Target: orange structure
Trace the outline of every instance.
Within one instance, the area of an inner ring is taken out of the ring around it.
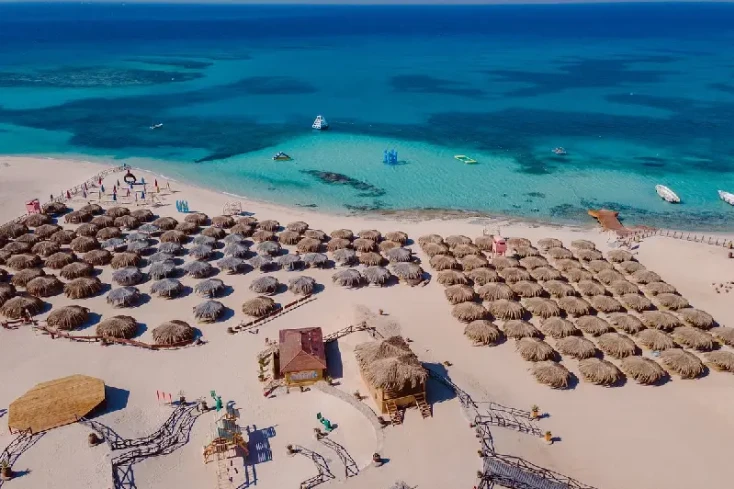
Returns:
[[[618,212],[606,209],[601,209],[597,210],[591,209],[587,212],[592,217],[596,218],[605,231],[613,231],[622,236],[631,233],[629,229],[622,225],[618,218]]]
[[[241,448],[244,458],[248,456],[247,442],[245,440],[240,427],[237,422],[238,417],[233,409],[227,408],[227,410],[221,418],[217,420],[211,440],[204,448],[203,455],[205,464],[209,462],[214,455],[219,461],[227,458],[230,451]]]

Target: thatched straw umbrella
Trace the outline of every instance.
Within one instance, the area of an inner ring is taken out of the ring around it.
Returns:
[[[0,314],[10,319],[18,319],[23,317],[26,312],[31,315],[37,315],[43,310],[45,303],[37,297],[29,296],[16,296],[7,300],[0,308]]]
[[[613,269],[613,265],[609,262],[605,260],[592,260],[587,263],[587,268],[594,273],[598,273],[604,270]]]
[[[565,260],[572,259],[573,253],[569,250],[565,248],[559,247],[555,247],[547,250],[546,252],[552,259],[557,260]]]
[[[375,285],[384,286],[389,281],[392,276],[390,272],[386,268],[379,266],[369,266],[363,270],[363,275],[366,281],[371,285]]]
[[[215,322],[225,311],[225,306],[220,302],[212,300],[208,300],[193,307],[193,315],[198,322],[207,323]]]
[[[606,289],[599,283],[595,281],[591,280],[582,280],[577,283],[577,288],[581,295],[586,296],[601,296],[606,294]]]
[[[353,245],[356,250],[362,252],[369,252],[377,250],[377,246],[375,241],[370,240],[362,238],[357,238],[359,239],[354,240]]]
[[[401,280],[411,285],[417,285],[423,281],[424,277],[424,271],[418,264],[410,262],[410,263],[403,262],[393,264],[391,268],[394,275],[398,277]]]
[[[270,269],[275,268],[276,265],[273,259],[270,255],[257,255],[246,261],[253,269],[262,271],[266,271]]]
[[[576,319],[576,326],[584,332],[593,336],[598,336],[613,331],[613,329],[609,323],[603,319],[597,316],[585,315]]]
[[[455,257],[460,258],[466,257],[472,255],[476,255],[483,256],[480,250],[475,246],[471,244],[458,244],[452,248],[452,252]]]
[[[655,296],[659,294],[674,294],[678,292],[674,287],[664,282],[651,282],[653,283],[646,284],[644,288],[647,293],[652,296]]]
[[[519,263],[516,259],[504,256],[497,256],[492,259],[492,265],[496,270],[500,271],[506,268],[515,268],[519,267]]]
[[[198,233],[200,229],[199,226],[194,223],[185,221],[180,223],[176,225],[175,230],[180,232],[188,236],[190,236]]]
[[[275,232],[280,230],[280,223],[275,220],[265,220],[258,223],[257,226],[259,229],[271,232]]]
[[[205,213],[195,212],[193,213],[187,214],[185,218],[184,217],[184,222],[193,224],[197,226],[203,226],[209,224],[209,217]]]
[[[372,229],[373,230],[361,230],[358,234],[358,238],[370,240],[376,243],[382,240],[382,236],[380,231]]]
[[[413,256],[411,250],[402,247],[398,247],[387,251],[385,254],[388,259],[391,263],[401,263],[408,262],[412,261]]]
[[[678,311],[678,313],[684,321],[692,326],[702,329],[711,329],[715,324],[714,318],[709,314],[696,308],[686,308]]]
[[[301,269],[305,267],[305,265],[300,254],[287,254],[279,256],[274,260],[281,268],[285,270],[292,271]]]
[[[553,361],[534,362],[532,369],[532,372],[537,381],[541,383],[557,389],[563,388],[563,389],[567,388],[571,379],[571,373],[562,365]]]
[[[196,336],[196,330],[185,322],[178,320],[170,320],[172,321],[165,322],[152,330],[153,339],[156,345],[175,345],[188,343],[193,341]]]
[[[163,217],[153,220],[152,224],[156,226],[163,231],[167,231],[174,230],[178,224],[177,220],[171,217]]]
[[[242,306],[242,312],[247,315],[253,317],[262,317],[274,312],[277,308],[275,301],[268,297],[260,296],[246,301]]]
[[[128,215],[130,214],[130,210],[125,207],[121,207],[117,206],[119,207],[112,207],[108,209],[104,214],[113,218],[116,218]]]
[[[202,261],[207,260],[212,256],[213,250],[211,246],[202,245],[198,245],[191,248],[189,251],[188,255],[196,260]]]
[[[361,275],[358,270],[352,269],[346,269],[335,273],[332,277],[332,281],[337,284],[341,286],[350,288],[357,287],[361,285],[363,279]]]
[[[635,337],[640,345],[648,349],[655,351],[661,351],[675,347],[675,344],[671,337],[664,333],[664,332],[653,329],[643,329],[636,334]]]
[[[418,238],[418,244],[423,248],[426,244],[430,243],[439,244],[443,244],[444,242],[443,238],[437,234],[428,234],[430,235],[425,235]]]
[[[96,233],[96,238],[106,241],[115,238],[119,238],[122,234],[121,230],[116,227],[108,227],[102,229]]]
[[[203,235],[200,235],[195,237],[191,242],[195,245],[205,245],[214,248],[217,246],[217,239],[212,237]],[[206,229],[212,229],[211,227]],[[218,229],[217,227],[213,229]]]
[[[591,307],[589,303],[583,299],[572,296],[562,297],[558,300],[559,307],[565,311],[568,315],[575,316],[581,316],[589,314]]]
[[[140,294],[137,288],[133,287],[120,287],[110,291],[106,297],[107,302],[115,307],[129,307],[134,305],[140,300]]]
[[[527,309],[534,315],[543,318],[548,318],[561,315],[561,311],[556,302],[550,299],[538,298],[529,298],[526,302]]]
[[[358,258],[360,263],[369,266],[378,266],[383,264],[384,258],[380,254],[372,252],[362,252]]]
[[[618,384],[625,376],[615,365],[608,361],[596,358],[589,358],[579,361],[579,370],[585,381],[598,385],[612,386]]]
[[[446,245],[437,243],[428,243],[421,249],[431,258],[432,258],[438,255],[449,255],[450,251]]]
[[[485,308],[478,304],[473,302],[465,302],[456,305],[453,307],[452,312],[453,317],[463,322],[469,322],[487,318],[488,312]]]
[[[28,233],[29,231],[28,227],[23,224],[15,222],[11,222],[0,227],[0,236],[6,239],[14,239],[19,237],[24,234]]]
[[[49,224],[51,221],[51,217],[45,214],[39,213],[35,213],[37,214],[32,214],[28,215],[23,219],[23,223],[25,226],[34,228],[39,227],[45,224]]]
[[[705,354],[704,357],[708,365],[715,370],[722,371],[734,372],[734,353],[726,351],[714,351]]]
[[[30,252],[33,244],[19,241],[14,241],[5,245],[2,249],[12,254],[19,254],[26,253]]]
[[[672,348],[661,352],[660,357],[662,362],[666,367],[679,375],[684,379],[690,379],[695,378],[704,373],[705,367],[699,358],[694,354],[678,348]]]
[[[121,252],[114,255],[111,260],[111,264],[112,268],[116,270],[121,268],[130,267],[139,267],[142,261],[141,257],[137,253],[131,252]]]
[[[616,263],[628,262],[634,260],[634,255],[628,251],[624,250],[619,249],[615,250],[611,250],[607,255],[609,261]]]
[[[44,241],[38,243],[34,245],[31,251],[43,257],[48,257],[53,254],[59,252],[61,248],[61,245],[55,242],[51,241]]]
[[[16,291],[15,287],[11,284],[4,283],[0,283],[0,306],[6,301],[16,295]]]
[[[628,274],[632,274],[640,270],[644,270],[646,268],[642,264],[636,261],[625,261],[617,264],[618,268],[624,272]]]
[[[454,285],[448,287],[443,291],[449,303],[453,305],[460,303],[465,302],[473,301],[475,297],[474,289],[472,287],[465,285]]]
[[[121,228],[128,229],[128,230],[137,229],[141,224],[139,220],[130,215],[122,216],[114,219],[114,226]]]
[[[618,295],[633,294],[637,294],[640,292],[638,287],[630,282],[623,280],[615,280],[608,284],[607,284],[614,294]]]
[[[135,218],[142,222],[147,222],[152,220],[156,217],[151,210],[147,209],[138,209],[131,211],[130,215]]]
[[[351,240],[355,237],[352,231],[347,229],[339,229],[334,231],[330,234],[331,238],[336,239],[344,239]]]
[[[318,240],[310,238],[302,238],[297,244],[296,249],[302,253],[313,252],[318,252],[321,247],[321,242]]]
[[[194,287],[194,292],[203,297],[214,297],[223,291],[225,286],[222,280],[216,279],[208,279],[197,283]]]
[[[531,241],[525,238],[517,237],[511,237],[506,239],[507,246],[514,249],[521,247],[527,247],[532,245]]]
[[[225,244],[243,243],[249,246],[249,243],[250,242],[246,241],[245,237],[239,234],[228,234],[223,240]]]
[[[531,337],[523,337],[516,342],[516,351],[518,351],[524,360],[535,362],[550,360],[554,359],[557,356],[555,350],[548,344],[540,339]]]
[[[307,222],[301,221],[294,221],[296,222],[291,222],[286,225],[286,229],[290,231],[294,232],[298,234],[302,234],[310,228]]]
[[[141,241],[137,240],[129,243],[128,242],[127,249],[128,252],[142,253],[146,253],[151,250],[151,246],[148,241]]]
[[[435,255],[430,259],[429,263],[431,267],[438,271],[452,269],[459,269],[462,267],[453,256],[443,255]]]
[[[18,271],[30,268],[35,268],[40,266],[43,262],[39,256],[34,254],[17,254],[19,255],[14,255],[7,259],[6,263],[8,267],[14,270]]]
[[[28,268],[20,271],[14,274],[11,279],[11,284],[17,287],[24,287],[32,280],[37,277],[46,275],[45,274],[44,270],[39,268]]]
[[[119,315],[104,320],[97,325],[96,330],[97,335],[107,338],[130,339],[136,335],[138,330],[138,325],[134,317]]]
[[[520,265],[528,270],[533,270],[539,268],[544,268],[549,266],[546,259],[538,256],[529,256],[524,258],[520,259]]]
[[[679,295],[671,293],[659,293],[656,298],[658,304],[668,309],[677,310],[691,307],[690,306],[689,302],[684,298]]]
[[[599,261],[603,258],[603,254],[599,251],[596,250],[580,249],[575,251],[574,256],[579,260],[588,262],[595,261]]]
[[[175,263],[171,260],[165,260],[161,261],[158,261],[152,264],[149,269],[148,274],[152,279],[157,280],[168,277],[174,274],[176,271]]]
[[[259,220],[255,217],[250,215],[251,216],[246,216],[242,217],[237,220],[237,224],[246,225],[252,227],[258,225]]]
[[[250,285],[249,289],[256,293],[261,294],[271,295],[277,292],[279,284],[278,280],[274,277],[270,276],[264,276],[257,279]]]
[[[548,250],[552,248],[562,248],[563,244],[561,240],[553,238],[543,238],[537,241],[537,247],[543,250]]]
[[[552,296],[557,298],[562,297],[574,296],[576,294],[576,290],[570,285],[564,282],[556,280],[551,280],[543,283],[543,286],[548,293]]]
[[[546,281],[551,280],[557,280],[563,277],[562,276],[561,273],[556,269],[549,266],[541,266],[539,267],[530,269],[529,274],[536,280]]]
[[[64,222],[71,224],[79,224],[90,221],[93,217],[91,213],[80,211],[82,210],[76,210],[78,211],[73,211],[69,213],[64,216]]]
[[[279,242],[286,245],[294,245],[298,243],[302,238],[301,234],[297,232],[289,230],[287,230],[280,233],[277,237]]]
[[[233,227],[236,223],[235,219],[229,215],[220,215],[212,218],[211,221],[212,226],[218,228],[222,228],[227,229]]]
[[[168,299],[176,297],[182,293],[185,287],[176,279],[167,278],[165,279],[159,280],[153,283],[150,290],[152,294]]]
[[[32,233],[22,235],[15,240],[16,243],[25,243],[31,246],[35,245],[41,241],[41,238],[36,235]]]
[[[527,298],[538,297],[542,295],[544,291],[543,287],[539,283],[524,280],[509,284],[510,288],[520,297]]]
[[[341,249],[345,249],[352,248],[352,244],[349,240],[341,238],[332,238],[327,244],[327,251],[335,251]]]
[[[582,336],[571,335],[558,339],[555,344],[557,350],[562,354],[580,360],[596,356],[597,352],[594,343]]]
[[[126,267],[115,271],[112,275],[112,281],[118,284],[123,286],[127,286],[136,285],[143,281],[144,276],[136,267],[132,266],[130,267]]]
[[[107,240],[102,243],[102,248],[109,249],[116,251],[125,251],[127,248],[127,243],[124,239],[120,238],[112,238]],[[93,253],[99,250],[94,250],[88,253]]]
[[[631,356],[622,360],[621,365],[622,371],[629,377],[633,379],[640,384],[647,385],[655,384],[666,378],[667,374],[660,365],[650,359],[639,356]]]
[[[152,264],[160,262],[173,262],[174,258],[174,254],[163,252],[157,252],[152,254],[148,258],[148,262]]]
[[[238,235],[244,237],[249,237],[254,234],[255,230],[252,226],[245,225],[240,223],[229,229],[230,235]]]
[[[489,235],[483,235],[474,239],[474,243],[477,248],[483,251],[491,252],[494,248],[494,237]]]
[[[480,255],[468,255],[461,260],[461,264],[463,269],[468,272],[476,269],[485,268],[489,266],[488,262],[484,256]]]
[[[42,298],[54,296],[62,293],[64,285],[55,275],[45,275],[33,279],[26,285],[26,289],[29,294],[36,297],[42,297]]]
[[[576,260],[572,259],[560,259],[555,261],[555,267],[559,270],[566,272],[576,269],[581,269],[582,267],[581,263]]]
[[[573,323],[565,319],[558,317],[550,317],[544,320],[540,325],[540,330],[546,335],[555,339],[559,339],[574,335],[580,334],[580,332],[573,324]]]
[[[619,359],[638,354],[637,345],[627,336],[614,332],[609,332],[599,336],[598,341],[599,348],[606,354],[615,358]]]
[[[101,215],[93,218],[90,222],[101,230],[101,229],[114,226],[114,218],[105,215]]]
[[[70,249],[76,252],[83,253],[90,251],[94,249],[99,249],[100,245],[96,238],[83,236],[79,236],[70,242]]]
[[[63,228],[56,224],[45,224],[38,227],[34,230],[34,234],[42,239],[49,239],[57,232]]]
[[[593,307],[598,311],[606,313],[618,312],[623,310],[623,306],[615,299],[611,297],[602,295],[589,297],[589,301]]]
[[[506,320],[516,320],[522,318],[525,311],[522,305],[517,302],[505,299],[499,299],[489,303],[488,309],[494,317]]]
[[[515,255],[516,255],[522,258],[540,257],[540,253],[539,250],[531,246],[525,247],[519,247],[514,249]]]
[[[86,223],[79,226],[76,230],[77,236],[91,237],[95,237],[100,230],[100,229],[97,225],[90,223]]]
[[[218,261],[217,265],[220,269],[228,274],[234,274],[239,273],[243,271],[246,263],[243,259],[232,256],[228,256]]]
[[[451,249],[452,249],[459,245],[465,245],[472,244],[472,240],[468,237],[463,235],[451,235],[444,239],[444,243]]]
[[[95,277],[80,277],[72,280],[64,285],[63,289],[65,294],[68,298],[76,300],[79,299],[83,299],[94,296],[102,291],[103,286],[99,279]]]
[[[270,231],[260,229],[255,231],[252,235],[253,240],[259,243],[276,240],[277,238],[276,234]]]
[[[89,309],[75,305],[71,305],[52,311],[49,315],[46,320],[48,326],[62,330],[70,331],[78,328],[88,320]]]
[[[509,320],[504,322],[502,328],[505,334],[509,338],[516,339],[535,337],[542,337],[541,332],[528,322],[521,320]]]
[[[713,349],[715,342],[713,336],[696,328],[689,326],[683,326],[674,329],[672,333],[672,337],[678,344],[700,351],[709,351]]]
[[[316,286],[316,280],[311,277],[307,276],[300,276],[290,280],[288,286],[289,291],[295,294],[299,295],[308,296],[312,294]]]
[[[227,235],[226,231],[222,228],[218,227],[206,227],[202,232],[202,236],[215,239],[224,239]]]
[[[183,265],[183,270],[190,276],[194,278],[205,278],[210,276],[214,274],[215,270],[213,266],[207,262],[197,261],[193,261]]]
[[[110,263],[113,257],[111,253],[107,250],[98,249],[100,250],[93,250],[89,252],[84,254],[81,258],[83,262],[87,263],[93,266],[101,266],[106,265]]]
[[[43,205],[42,209],[45,214],[54,215],[62,214],[68,210],[68,209],[64,203],[53,201]]]
[[[572,241],[570,247],[579,250],[596,250],[596,246],[593,242],[586,240],[575,240],[573,241]]]
[[[162,242],[157,249],[161,252],[170,254],[174,255],[183,251],[183,247],[181,244],[174,242]]]
[[[620,301],[629,309],[634,310],[638,312],[645,311],[653,308],[652,302],[643,295],[635,294],[625,294],[620,297]]]
[[[577,268],[573,268],[564,272],[563,272],[562,276],[570,282],[577,283],[583,280],[592,280],[593,276],[590,272],[584,269]]]
[[[344,248],[334,251],[333,255],[335,262],[341,266],[349,266],[355,263],[357,260],[356,254],[354,250]]]
[[[624,276],[615,270],[608,269],[600,271],[596,275],[596,279],[601,282],[608,285],[620,280],[624,280]]]
[[[496,282],[491,282],[479,287],[478,294],[481,299],[485,301],[493,301],[501,299],[511,300],[515,298],[515,293],[507,284]]]
[[[442,285],[446,286],[457,285],[466,285],[470,283],[470,281],[467,276],[463,273],[458,271],[452,270],[440,271],[437,278],[437,282]]]
[[[634,282],[640,284],[648,284],[654,282],[661,282],[662,280],[660,276],[654,272],[646,270],[640,270],[633,273],[631,277]]]
[[[250,253],[249,247],[246,243],[242,242],[228,244],[224,249],[224,255],[239,258],[246,258]]]
[[[475,346],[484,345],[490,345],[499,343],[503,339],[503,334],[496,325],[486,320],[477,320],[471,322],[465,326],[464,333],[473,343]]]
[[[517,267],[508,267],[499,270],[499,274],[506,282],[511,283],[523,281],[527,281],[533,279],[530,275],[525,269]]]
[[[308,229],[303,232],[304,237],[313,238],[311,239],[316,239],[322,242],[326,241],[328,237],[324,231],[316,229]]]
[[[478,268],[468,272],[467,275],[476,285],[485,285],[489,283],[498,282],[501,280],[498,274],[495,270],[488,268]]]
[[[628,333],[636,333],[646,328],[637,317],[626,313],[615,313],[613,314],[609,314],[608,318],[608,322],[618,329],[620,329]]]

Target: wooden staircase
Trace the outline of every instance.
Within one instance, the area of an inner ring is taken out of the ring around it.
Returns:
[[[426,401],[425,394],[421,393],[415,395],[416,402],[417,406],[420,411],[423,418],[427,418],[432,416],[430,405]]]
[[[398,408],[393,400],[386,401],[386,405],[390,419],[393,425],[400,425],[403,421],[403,417],[404,413],[400,410]]]

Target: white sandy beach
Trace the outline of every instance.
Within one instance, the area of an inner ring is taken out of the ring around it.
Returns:
[[[259,488],[295,488],[317,472],[307,457],[286,455],[286,444],[299,445],[323,454],[336,478],[322,485],[362,489],[385,488],[402,479],[412,487],[472,489],[481,466],[478,441],[463,414],[458,400],[439,387],[433,393],[433,418],[422,419],[417,410],[408,410],[404,424],[376,431],[368,418],[346,402],[315,389],[305,392],[277,390],[275,398],[265,398],[257,374],[256,354],[265,348],[265,338],[277,339],[279,329],[318,326],[327,334],[359,321],[357,309],[384,310],[387,315],[374,321],[380,325],[394,322],[422,362],[437,365],[448,360],[447,375],[478,402],[490,401],[528,411],[534,403],[550,416],[537,422],[542,431],[550,430],[559,440],[549,447],[538,437],[498,427],[492,428],[496,452],[517,456],[600,489],[648,489],[730,488],[728,462],[734,447],[734,374],[712,370],[700,379],[682,380],[676,374],[662,386],[641,386],[630,379],[621,387],[607,388],[580,381],[573,389],[555,390],[536,382],[511,339],[495,347],[474,347],[463,334],[463,325],[453,318],[443,290],[417,242],[411,246],[433,278],[427,286],[345,289],[332,284],[333,269],[271,272],[282,283],[299,274],[309,275],[325,287],[311,302],[260,326],[257,333],[228,334],[226,329],[245,320],[240,304],[258,295],[247,288],[260,274],[217,275],[233,292],[219,300],[234,312],[224,321],[198,325],[205,344],[167,351],[53,340],[25,325],[16,330],[0,329],[0,367],[4,380],[0,396],[0,412],[37,383],[78,373],[100,378],[114,390],[106,413],[97,418],[127,439],[155,432],[172,411],[156,400],[157,389],[195,399],[214,390],[241,411],[240,425],[271,430],[272,460],[264,460],[247,469],[235,458],[235,486],[243,483],[246,469]],[[277,219],[282,225],[300,219],[329,234],[334,229],[404,231],[414,240],[425,234],[481,236],[484,229],[509,237],[558,238],[567,245],[575,239],[591,239],[605,253],[612,238],[594,227],[576,228],[483,219],[397,219],[380,216],[341,216],[242,200],[242,207],[260,220]],[[646,238],[635,252],[637,260],[675,287],[693,306],[711,314],[720,325],[734,326],[734,310],[729,293],[716,293],[712,284],[734,280],[734,260],[727,258],[728,249],[663,237]],[[88,427],[74,424],[51,430],[17,460],[12,470],[22,473],[6,487],[24,489],[70,487],[111,488],[110,451],[106,445],[87,447]],[[24,202],[37,197],[43,202],[104,169],[99,164],[57,159],[0,157],[0,224],[24,214]],[[202,447],[211,433],[215,414],[206,413],[195,422],[189,441],[176,451],[133,465],[138,488],[217,487],[216,463],[203,464]],[[166,320],[177,319],[196,325],[191,309],[204,300],[192,292],[172,301],[153,297],[134,309],[113,309],[102,295],[72,302],[62,294],[45,300],[54,308],[71,303],[82,305],[102,319],[117,314],[131,315],[148,328],[137,340],[152,342],[151,330]],[[151,209],[156,215],[182,218],[172,201],[187,200],[191,209],[216,217],[233,197],[171,181],[174,194],[162,197],[164,205]],[[354,346],[371,338],[362,331],[337,341],[344,371],[334,377],[343,393],[366,392],[353,356]],[[339,426],[330,436],[348,451],[362,471],[357,477],[346,478],[339,457],[312,437],[318,411]],[[6,415],[0,417],[0,450],[11,442]],[[579,378],[578,361],[564,357],[561,363]],[[375,451],[390,461],[380,468],[369,466]],[[298,298],[289,291],[274,297],[284,305]],[[111,284],[111,267],[105,265],[99,279]],[[104,182],[110,188],[123,174],[115,174]],[[190,288],[196,281],[187,276],[180,280]],[[140,292],[148,292],[151,281],[139,285]],[[133,171],[151,182],[156,176]],[[92,325],[79,334],[93,334]]]

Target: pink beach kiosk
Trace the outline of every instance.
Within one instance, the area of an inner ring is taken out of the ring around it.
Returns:
[[[494,239],[493,250],[495,255],[504,255],[507,249],[507,245],[505,239],[500,236],[494,236],[493,239]]]
[[[26,202],[25,207],[26,205],[26,210],[28,214],[37,214],[41,213],[41,208],[40,203],[38,199],[33,199],[33,200]]]

